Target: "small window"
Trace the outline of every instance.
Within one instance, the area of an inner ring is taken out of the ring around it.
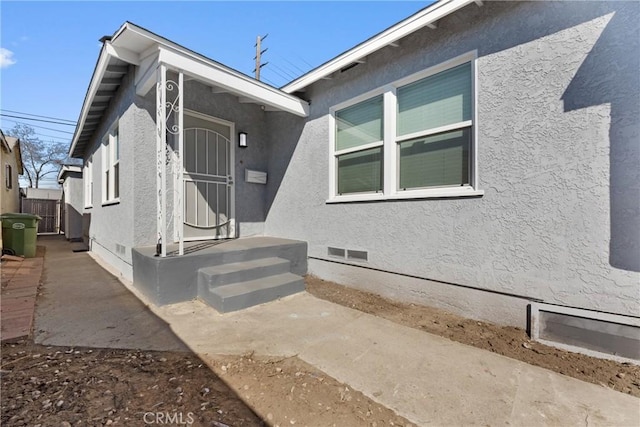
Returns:
[[[118,125],[116,124],[104,138],[102,148],[102,161],[103,169],[102,190],[103,194],[102,199],[103,203],[110,203],[119,201],[119,156],[120,146]]]
[[[5,184],[7,189],[12,189],[13,187],[13,182],[12,169],[11,165],[7,164],[5,166]]]
[[[84,195],[84,204],[85,208],[90,208],[93,204],[93,177],[92,156],[86,162],[83,171]]]

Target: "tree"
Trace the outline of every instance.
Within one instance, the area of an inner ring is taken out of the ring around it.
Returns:
[[[63,163],[67,154],[67,148],[66,144],[52,141],[48,142],[44,142],[37,137],[34,130],[31,126],[23,124],[16,124],[8,133],[12,136],[20,139],[20,143],[23,167],[26,176],[29,183],[29,187],[38,188],[41,180],[48,175],[57,173],[59,168]]]

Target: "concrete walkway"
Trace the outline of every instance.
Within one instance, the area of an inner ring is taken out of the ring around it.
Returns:
[[[37,300],[34,333],[34,342],[47,345],[76,346],[154,350],[175,350],[186,351],[187,347],[171,331],[167,324],[155,315],[121,284],[119,280],[102,268],[86,253],[74,253],[72,249],[73,245],[60,236],[47,236],[38,238],[38,244],[46,247],[43,284],[40,295]]]
[[[0,319],[1,329],[0,336],[2,341],[28,336],[31,332],[37,294],[43,267],[43,258],[25,258],[5,256],[0,266],[1,287],[0,310]]]
[[[228,314],[221,315],[196,300],[154,309],[194,351],[206,357],[216,354],[241,354],[252,350],[261,355],[297,356],[305,361],[419,425],[595,425],[640,426],[640,399],[502,356],[404,326],[316,298],[305,292],[275,302]]]
[[[599,425],[640,426],[640,399],[562,375],[353,310],[302,293],[277,301],[238,312],[221,315],[198,300],[150,309],[168,323],[177,335],[205,360],[219,354],[242,354],[253,350],[259,355],[298,357],[419,425]],[[47,242],[45,295],[38,309],[37,326],[41,342],[90,345],[96,341],[118,345],[157,345],[156,336],[165,328],[111,276],[98,267],[87,254],[73,254],[65,250],[64,241]],[[123,283],[144,302],[144,298],[127,281]]]

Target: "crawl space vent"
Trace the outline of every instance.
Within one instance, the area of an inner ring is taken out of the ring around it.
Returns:
[[[347,253],[347,258],[348,260],[361,261],[368,261],[368,252],[366,251],[354,250],[348,250]]]
[[[532,338],[549,345],[598,357],[622,361],[630,361],[636,364],[640,364],[640,319],[632,317],[541,303],[531,303],[531,332]]]
[[[345,249],[338,248],[334,247],[328,247],[328,254],[330,257],[334,257],[345,258],[345,253],[346,253]]]

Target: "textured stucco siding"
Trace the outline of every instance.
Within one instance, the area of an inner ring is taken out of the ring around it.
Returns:
[[[135,165],[133,172],[135,185],[134,190],[134,219],[133,238],[134,246],[154,245],[157,241],[157,189],[156,134],[156,92],[154,87],[145,97],[135,96],[134,100],[135,108],[133,112],[135,119],[133,154]]]
[[[63,186],[65,207],[64,216],[64,230],[66,239],[78,239],[82,238],[82,219],[84,204],[84,199],[82,173],[78,172],[69,172],[65,178]]]
[[[93,154],[93,207],[84,210],[84,226],[88,231],[90,249],[96,252],[121,271],[125,277],[131,278],[131,249],[134,244],[134,171],[137,166],[134,161],[134,147],[137,143],[136,118],[138,108],[134,102],[136,96],[133,81],[133,67],[123,78],[122,83],[107,109],[91,143],[86,150],[85,161]],[[102,141],[116,121],[118,121],[120,147],[119,186],[119,203],[102,205],[102,182],[103,178],[102,157],[104,155]],[[123,250],[118,251],[116,245],[124,246]]]
[[[547,302],[629,315],[640,315],[640,183],[639,33],[640,4],[617,2],[485,2],[483,8],[472,5],[438,23],[438,30],[423,29],[402,40],[399,48],[387,47],[368,57],[366,63],[315,84],[303,94],[311,101],[311,115],[307,121],[276,112],[267,115],[271,143],[265,234],[308,241],[310,257],[327,259],[327,246],[369,251],[369,261],[363,266],[437,281],[495,292],[496,304],[473,316],[520,325],[524,317],[501,312],[499,300],[515,295]],[[413,200],[363,203],[325,204],[329,194],[329,107],[472,50],[477,50],[478,168],[479,188],[486,192],[482,198]],[[384,290],[389,283],[382,272],[361,280],[361,287],[414,301],[429,302],[431,294],[440,293],[429,281],[394,281],[393,289]],[[354,285],[363,269],[352,268],[347,275],[340,266],[341,278]],[[457,311],[475,313],[472,299]],[[329,266],[313,270],[331,279]],[[437,296],[443,306],[447,296]],[[455,300],[457,290],[448,296]]]

